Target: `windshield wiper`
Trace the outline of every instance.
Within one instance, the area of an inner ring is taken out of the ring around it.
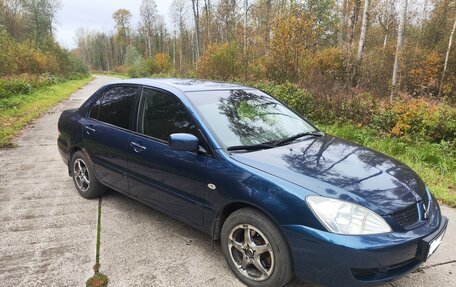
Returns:
[[[232,151],[243,150],[249,151],[265,149],[271,148],[275,147],[275,145],[267,144],[254,144],[252,145],[245,145],[231,146],[227,148],[228,151]]]
[[[278,146],[283,145],[287,143],[289,143],[299,138],[306,136],[323,136],[323,133],[319,131],[315,131],[311,132],[307,132],[299,133],[290,137],[280,140],[274,142],[274,145]]]

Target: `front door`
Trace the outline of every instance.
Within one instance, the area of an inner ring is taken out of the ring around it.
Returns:
[[[202,226],[203,220],[204,188],[205,184],[207,155],[201,152],[197,153],[171,150],[167,143],[169,135],[173,133],[190,133],[198,136],[198,130],[184,105],[178,98],[171,94],[165,92],[144,88],[141,97],[138,120],[137,133],[132,134],[129,141],[129,185],[131,194],[149,203],[155,207],[194,226]]]

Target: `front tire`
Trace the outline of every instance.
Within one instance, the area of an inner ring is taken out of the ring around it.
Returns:
[[[75,186],[78,191],[80,195],[86,198],[95,198],[100,196],[106,192],[106,187],[104,186],[96,179],[94,171],[90,161],[88,157],[85,153],[81,151],[77,151],[73,156],[71,161],[72,175]]]
[[[221,245],[224,256],[231,270],[241,282],[249,286],[282,286],[289,282],[293,277],[293,272],[290,252],[285,240],[276,225],[265,215],[256,209],[250,208],[242,208],[232,213],[224,222],[221,233]]]

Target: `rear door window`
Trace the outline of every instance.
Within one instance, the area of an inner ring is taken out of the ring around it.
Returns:
[[[133,111],[135,99],[138,91],[138,87],[128,86],[116,86],[106,91],[97,101],[92,107],[90,111],[89,116],[100,121],[114,125],[122,128],[129,129]]]

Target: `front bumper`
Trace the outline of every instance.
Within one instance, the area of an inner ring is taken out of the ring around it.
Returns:
[[[447,218],[440,215],[439,207],[436,203],[431,218],[424,224],[412,230],[400,232],[363,236],[357,236],[341,235],[315,229],[300,225],[289,225],[281,226],[284,234],[288,241],[292,253],[295,272],[296,276],[303,280],[328,286],[372,286],[395,280],[415,269],[428,258],[429,243],[444,232],[448,222]]]

